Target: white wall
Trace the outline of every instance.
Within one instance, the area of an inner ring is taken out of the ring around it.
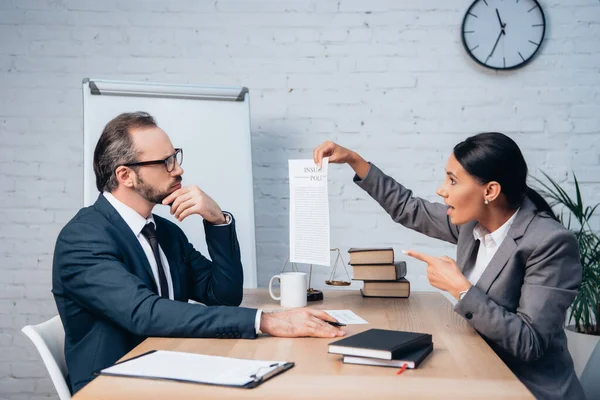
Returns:
[[[270,276],[280,270],[287,254],[288,218],[287,158],[310,157],[313,147],[330,138],[355,149],[424,197],[435,198],[434,191],[443,178],[444,164],[454,144],[469,135],[486,129],[509,133],[522,147],[534,176],[542,169],[563,182],[571,170],[577,172],[588,204],[600,202],[600,3],[596,0],[542,1],[550,27],[540,56],[522,70],[506,73],[490,72],[475,65],[465,53],[459,39],[460,23],[471,0],[384,1],[380,0],[228,1],[0,0],[0,335],[0,396],[12,399],[44,398],[55,394],[35,351],[19,331],[24,324],[41,322],[56,313],[50,290],[52,255],[56,235],[82,204],[82,118],[81,79],[85,77],[184,83],[242,85],[250,88],[251,97],[259,285],[264,286]],[[454,256],[455,249],[397,227],[352,181],[349,167],[332,167],[330,177],[332,244],[346,250],[349,246],[386,245]],[[409,261],[409,278],[416,289],[429,289],[421,264]],[[321,269],[313,279],[314,286],[322,287],[327,271]]]

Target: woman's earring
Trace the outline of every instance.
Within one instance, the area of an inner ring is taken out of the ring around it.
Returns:
[[[489,202],[486,198],[484,201],[484,204],[488,205],[489,203]]]

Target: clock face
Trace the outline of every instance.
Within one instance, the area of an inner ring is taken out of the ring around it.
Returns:
[[[466,50],[475,61],[484,66],[494,69],[512,69],[520,67],[530,61],[539,49],[545,33],[545,18],[539,3],[535,0],[475,0],[468,10],[463,20],[462,33],[462,40]]]

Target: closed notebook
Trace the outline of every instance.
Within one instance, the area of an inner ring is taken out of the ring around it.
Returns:
[[[353,356],[344,356],[343,363],[379,366],[401,368],[406,364],[407,368],[413,369],[418,367],[422,362],[433,350],[433,342],[431,345],[415,351],[406,354],[397,360],[386,360]]]
[[[432,336],[428,334],[409,332],[378,329],[371,329],[329,344],[329,353],[389,360],[398,359],[404,355],[413,351],[426,347],[432,343]]]

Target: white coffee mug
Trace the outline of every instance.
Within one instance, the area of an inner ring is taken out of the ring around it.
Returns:
[[[291,308],[305,307],[307,304],[307,275],[303,272],[286,272],[274,276],[270,279],[269,286],[269,293],[274,300],[280,300],[282,307]],[[280,278],[280,297],[274,295],[272,286],[273,282],[276,278]]]

